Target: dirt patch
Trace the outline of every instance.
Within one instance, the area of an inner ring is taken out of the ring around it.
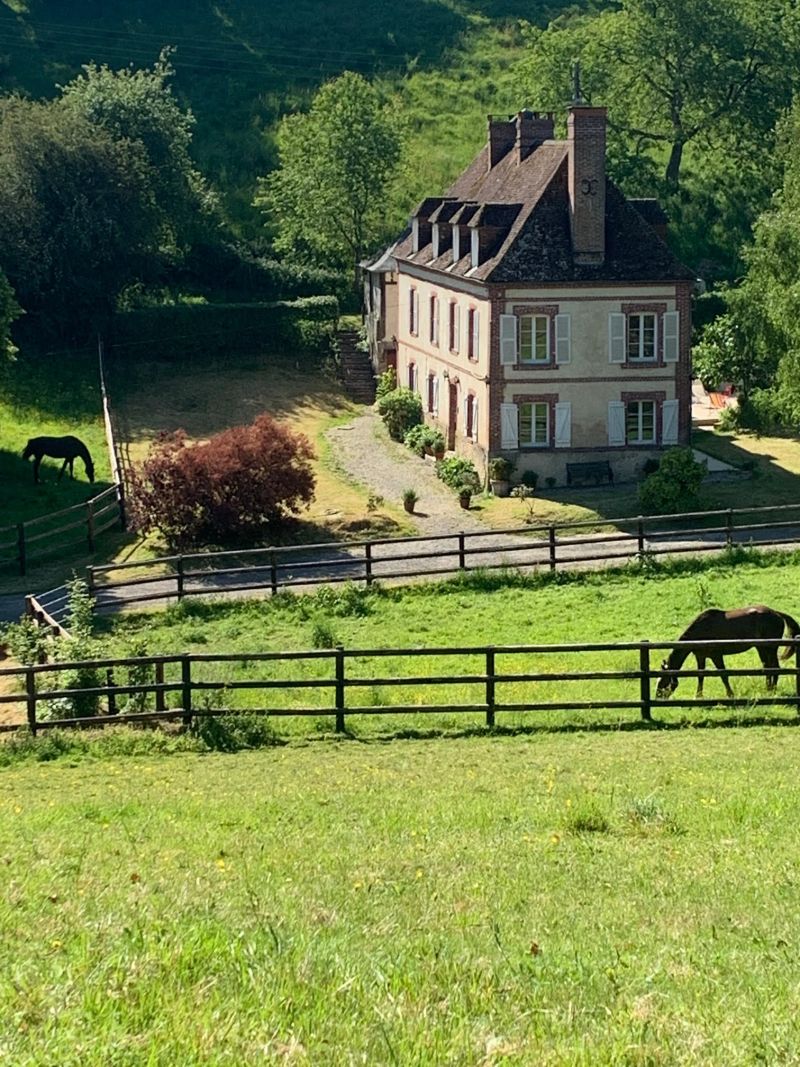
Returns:
[[[17,676],[10,676],[0,675],[0,696],[4,697],[19,694],[19,701],[0,704],[0,725],[26,723],[27,716],[24,696],[20,693],[21,679]],[[9,655],[4,647],[0,645],[0,668],[20,667],[19,662]]]

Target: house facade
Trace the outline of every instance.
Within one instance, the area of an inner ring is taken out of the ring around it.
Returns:
[[[449,447],[474,459],[481,470],[492,456],[504,455],[515,463],[517,474],[530,469],[560,485],[568,481],[567,465],[606,461],[616,481],[636,478],[647,460],[663,449],[689,440],[691,404],[690,356],[692,272],[676,260],[664,242],[665,218],[654,201],[627,201],[605,174],[606,109],[575,105],[569,111],[567,140],[555,140],[553,117],[525,111],[508,121],[489,120],[488,144],[444,196],[426,198],[415,211],[409,231],[391,249],[394,316],[387,314],[373,343],[393,352],[399,383],[420,393],[427,419],[443,429]]]

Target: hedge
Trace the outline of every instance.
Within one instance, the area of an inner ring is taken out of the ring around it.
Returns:
[[[114,316],[107,346],[123,359],[146,352],[148,357],[180,360],[200,356],[222,356],[238,351],[268,350],[290,355],[303,353],[314,355],[326,351],[338,319],[339,307],[336,298],[331,296],[313,296],[293,301],[240,304],[188,304],[160,306],[119,313]]]

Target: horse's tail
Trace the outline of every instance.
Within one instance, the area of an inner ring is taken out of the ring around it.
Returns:
[[[783,612],[773,609],[783,620],[789,632],[789,636],[793,638],[800,634],[800,624],[791,616]],[[782,660],[790,659],[794,646],[789,645],[781,657]]]

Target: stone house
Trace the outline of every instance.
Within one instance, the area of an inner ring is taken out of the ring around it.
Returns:
[[[371,351],[376,371],[395,364],[399,383],[420,392],[428,420],[442,427],[450,448],[474,458],[481,470],[489,458],[502,454],[514,462],[518,474],[529,469],[562,485],[582,470],[605,471],[619,481],[636,478],[646,460],[666,447],[689,441],[691,418],[690,338],[693,273],[676,259],[664,241],[666,218],[654,200],[627,200],[606,176],[606,109],[576,103],[569,109],[567,140],[555,139],[553,117],[524,110],[506,122],[489,118],[488,143],[444,196],[425,198],[413,214],[410,229],[365,271]]]

